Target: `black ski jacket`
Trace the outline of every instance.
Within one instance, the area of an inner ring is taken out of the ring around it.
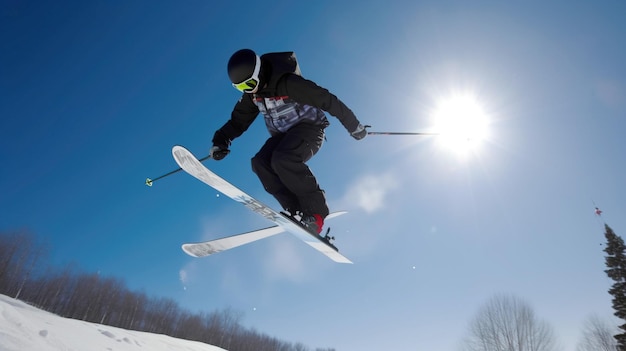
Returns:
[[[254,94],[244,93],[235,106],[231,114],[231,118],[219,129],[214,133],[213,144],[228,149],[232,140],[243,134],[261,112],[264,116],[266,126],[271,136],[286,132],[292,127],[300,123],[307,123],[326,128],[329,123],[323,111],[327,112],[339,119],[348,132],[353,132],[359,126],[359,121],[351,110],[334,95],[327,90],[291,71],[286,70],[280,61],[274,60],[271,54],[261,56],[263,76],[267,77],[263,88]]]

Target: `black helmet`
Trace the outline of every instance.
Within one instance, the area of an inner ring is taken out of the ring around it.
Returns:
[[[228,65],[228,75],[235,88],[243,92],[249,93],[253,93],[258,90],[261,61],[258,55],[253,51],[249,49],[243,49],[234,53],[229,60]]]

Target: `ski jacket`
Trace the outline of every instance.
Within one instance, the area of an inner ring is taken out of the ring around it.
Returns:
[[[293,65],[289,66],[282,60],[276,57],[277,54],[266,54],[261,56],[262,70],[266,84],[255,94],[244,93],[234,107],[229,120],[219,129],[215,133],[212,144],[228,148],[232,140],[243,134],[257,117],[259,113],[263,114],[267,129],[272,136],[287,132],[292,127],[300,123],[306,123],[325,128],[330,124],[323,111],[325,111],[336,117],[349,132],[353,131],[359,126],[359,121],[351,110],[334,95],[324,88],[319,86],[315,83],[300,76],[298,66],[293,55]]]

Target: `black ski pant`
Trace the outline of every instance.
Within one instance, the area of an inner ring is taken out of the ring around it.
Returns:
[[[324,128],[305,123],[301,123],[293,127],[285,133],[273,136],[268,139],[251,161],[253,170],[258,176],[266,191],[275,197],[282,207],[290,212],[301,211],[306,214],[320,214],[323,218],[327,216],[329,212],[324,192],[319,186],[318,182],[306,163],[321,148],[324,138]]]

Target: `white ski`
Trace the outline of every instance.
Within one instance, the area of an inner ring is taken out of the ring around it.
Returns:
[[[286,230],[283,227],[276,225],[271,227],[244,233],[203,242],[182,244],[182,248],[184,252],[193,257],[204,257],[240,246],[272,236],[282,233]],[[343,211],[331,213],[326,219],[328,220],[348,212]]]
[[[183,251],[189,255],[195,257],[203,257],[240,246],[246,244],[272,236],[284,232],[283,228],[279,226],[274,226],[268,228],[222,238],[204,242],[196,243],[187,243],[182,245]]]
[[[342,263],[353,263],[341,254],[323,238],[321,236],[312,234],[287,216],[275,210],[255,199],[208,169],[190,152],[182,146],[174,146],[172,150],[173,157],[181,168],[186,172],[234,200],[241,203],[254,212],[259,214],[264,217],[273,222],[284,230],[289,232],[305,242],[334,261]],[[269,236],[277,234],[272,231],[273,227],[264,229],[260,231],[245,233],[241,244],[236,243],[243,238],[236,236],[217,240],[226,240],[219,245],[222,245],[227,242],[237,244],[231,247],[239,246],[251,241],[258,240],[263,238],[253,239],[258,236]]]

